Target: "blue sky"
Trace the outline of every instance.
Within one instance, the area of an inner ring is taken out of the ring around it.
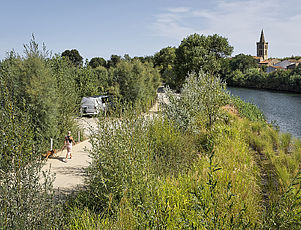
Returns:
[[[295,0],[195,0],[95,0],[0,0],[0,60],[6,56],[6,52],[13,49],[21,55],[23,51],[23,44],[30,42],[32,32],[39,43],[45,43],[47,48],[54,53],[60,53],[67,49],[77,49],[84,58],[103,57],[107,59],[113,54],[121,55],[128,54],[132,57],[151,55],[163,48],[169,46],[178,46],[183,38],[191,34],[196,33],[208,35],[216,33],[228,38],[229,42],[234,48],[234,55],[241,53],[256,55],[256,43],[259,39],[261,29],[264,29],[266,39],[269,43],[269,56],[276,57],[282,57],[294,55],[301,55],[301,0]]]

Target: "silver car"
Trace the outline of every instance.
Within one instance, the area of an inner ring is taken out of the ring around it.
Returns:
[[[81,101],[81,107],[80,109],[81,115],[96,115],[100,113],[101,111],[105,111],[108,109],[109,103],[109,96],[93,96],[91,97],[83,97]]]

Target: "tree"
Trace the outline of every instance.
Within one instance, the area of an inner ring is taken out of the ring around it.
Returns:
[[[180,46],[176,49],[175,70],[176,75],[175,80],[177,84],[176,88],[179,89],[184,82],[186,77],[189,72],[194,72],[198,73],[201,69],[206,73],[214,74],[218,73],[221,69],[221,60],[226,57],[232,55],[233,47],[229,45],[227,38],[222,37],[216,34],[207,36],[197,34],[193,34],[182,40]]]
[[[154,66],[159,68],[162,80],[168,85],[169,85],[172,87],[174,87],[175,83],[172,81],[172,77],[174,73],[174,65],[176,57],[176,48],[174,47],[168,47],[161,49],[159,52],[154,55]]]
[[[62,54],[61,56],[64,57],[68,58],[74,66],[78,67],[82,66],[83,62],[83,58],[82,57],[76,49],[71,49],[73,50],[65,50]]]
[[[91,59],[89,63],[89,67],[90,65],[93,69],[94,68],[101,66],[106,67],[107,63],[105,59],[100,57],[95,57]]]
[[[154,99],[156,95],[156,91],[158,86],[159,86],[160,80],[159,74],[157,70],[153,68],[151,63],[143,63],[138,60],[134,60],[130,61],[121,60],[113,70],[113,80],[117,82],[120,88],[120,93],[122,97],[123,101],[130,102],[134,104],[136,103],[146,103],[150,100]]]
[[[48,229],[52,228],[59,229],[63,228],[59,223],[63,213],[56,203],[52,186],[52,177],[47,173],[42,173],[41,168],[44,164],[40,159],[40,155],[36,150],[35,134],[31,120],[30,111],[24,111],[17,107],[16,99],[11,93],[10,85],[7,85],[1,74],[0,75],[0,141],[0,212],[0,229]]]
[[[139,57],[137,56],[136,56],[132,59],[137,60],[138,60],[143,63],[144,63],[148,62],[153,64],[154,62],[154,56],[142,56],[144,57],[140,56]]]
[[[59,114],[58,111],[58,106],[56,82],[55,78],[52,75],[51,69],[48,66],[46,61],[40,58],[34,57],[30,57],[23,61],[22,71],[24,99],[26,100],[28,108],[31,112],[33,118],[32,120],[32,124],[34,128],[35,138],[41,142],[42,148],[46,148],[47,144],[48,139],[57,137],[58,133],[57,119]]]
[[[257,61],[250,55],[240,54],[238,54],[230,60],[230,66],[232,70],[232,71],[239,70],[243,73],[246,73],[247,70],[251,68],[255,68],[258,67]]]
[[[114,54],[112,55],[111,56],[110,60],[108,60],[107,65],[108,68],[112,67],[116,67],[116,66],[121,60],[121,56],[115,55]]]
[[[165,71],[163,70],[168,68],[168,66],[173,66],[175,62],[176,56],[176,48],[174,47],[167,47],[162,49],[154,55],[154,66],[160,68],[160,73]]]

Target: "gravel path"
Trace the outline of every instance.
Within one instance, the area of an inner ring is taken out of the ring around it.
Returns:
[[[43,167],[43,171],[47,171],[50,170],[51,174],[55,176],[55,179],[53,185],[55,190],[59,190],[61,192],[68,193],[72,191],[76,190],[83,186],[84,180],[85,175],[84,170],[88,167],[92,160],[90,157],[88,152],[91,148],[91,144],[88,139],[84,141],[72,146],[72,159],[68,159],[65,163],[65,159],[67,151],[66,149],[62,151],[57,152],[55,156],[48,159]],[[90,118],[85,117],[77,119],[79,126],[83,128],[85,136],[88,137],[91,131],[95,131],[97,126],[97,118]]]
[[[92,160],[89,156],[88,152],[91,148],[91,145],[88,140],[86,140],[77,144],[73,146],[72,153],[72,159],[68,159],[65,163],[66,149],[62,152],[58,152],[55,157],[49,158],[46,162],[43,168],[43,171],[47,171],[50,170],[51,174],[55,175],[54,185],[54,189],[62,192],[67,193],[78,190],[84,183],[84,176],[85,178],[84,170],[88,167]],[[90,133],[97,130],[97,118],[88,118],[84,117],[77,119],[79,126],[83,128],[85,136],[90,136]],[[146,116],[154,116],[158,110],[158,103],[156,103]],[[158,92],[158,100],[164,100],[164,95]]]
[[[88,140],[87,140],[73,146],[72,153],[72,159],[68,159],[65,163],[66,150],[63,150],[63,152],[58,152],[55,157],[49,158],[43,168],[43,170],[50,170],[51,173],[55,175],[54,185],[54,189],[59,190],[65,192],[76,190],[78,186],[83,185],[84,181],[84,169],[90,165],[91,159],[88,154],[88,150],[91,149],[91,145]]]

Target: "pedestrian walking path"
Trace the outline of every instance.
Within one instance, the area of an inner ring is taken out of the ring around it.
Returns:
[[[92,147],[90,142],[87,140],[77,144],[72,147],[72,159],[68,159],[65,163],[66,152],[66,148],[63,152],[59,151],[55,156],[48,159],[42,169],[44,171],[50,170],[50,173],[56,177],[53,184],[55,190],[60,191],[65,193],[69,193],[77,190],[84,185],[85,170],[89,165],[92,161],[89,155],[89,151]],[[91,133],[97,131],[97,126],[98,118],[79,118],[77,120],[81,128],[83,128],[85,136],[89,137]],[[157,101],[153,107],[148,113],[144,114],[144,116],[155,116],[159,109],[159,105]],[[163,93],[158,93],[158,101],[162,101],[166,103],[165,100],[166,100]]]
[[[58,190],[64,192],[69,192],[78,188],[76,187],[81,187],[84,183],[84,169],[87,168],[92,160],[91,159],[88,152],[91,148],[91,145],[88,140],[87,140],[73,146],[72,151],[72,159],[68,159],[65,163],[66,149],[57,153],[55,157],[49,158],[43,168],[44,172],[45,171],[50,169],[51,174],[56,176],[53,185],[55,190]]]

